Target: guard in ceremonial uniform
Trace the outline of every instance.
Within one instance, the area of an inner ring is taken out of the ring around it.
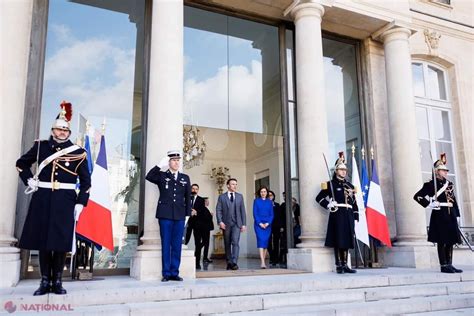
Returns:
[[[354,249],[354,220],[359,220],[358,208],[356,202],[354,186],[346,180],[347,170],[344,157],[344,153],[340,151],[339,156],[335,164],[335,170],[332,180],[321,184],[322,189],[315,199],[323,207],[329,210],[329,218],[325,246],[334,248],[336,272],[340,274],[345,273],[356,273],[356,270],[349,268],[347,264],[348,254],[348,249]]]
[[[39,250],[39,260],[41,276],[40,286],[33,295],[43,295],[50,292],[57,294],[66,294],[66,290],[62,286],[62,274],[64,267],[66,252],[71,251],[73,242],[74,226],[88,200],[91,181],[86,159],[86,153],[84,149],[72,143],[69,139],[71,132],[69,123],[72,113],[72,107],[70,103],[62,102],[61,107],[61,112],[52,126],[50,139],[35,141],[32,148],[17,160],[16,165],[20,177],[24,184],[29,186],[24,193],[33,193],[19,245],[22,249]],[[29,168],[37,161],[37,171],[34,176]],[[78,177],[80,182],[78,193],[76,189]]]
[[[440,159],[434,163],[434,169],[435,177],[428,182],[424,183],[423,187],[414,195],[414,199],[422,206],[432,209],[430,220],[428,235],[428,241],[432,242],[437,244],[438,255],[442,273],[462,273],[462,270],[456,268],[452,265],[453,245],[461,243],[461,238],[457,220],[460,216],[458,205],[454,193],[454,184],[450,181],[446,179],[448,172],[446,154],[442,153]]]
[[[160,195],[157,207],[156,216],[159,222],[162,248],[162,282],[166,282],[170,280],[179,281],[183,280],[179,275],[179,269],[181,258],[181,251],[185,220],[186,217],[191,215],[191,186],[189,176],[178,171],[180,166],[180,160],[181,158],[179,150],[173,150],[168,152],[167,157],[163,158],[158,165],[151,169],[146,176],[147,180],[157,185],[160,192]]]

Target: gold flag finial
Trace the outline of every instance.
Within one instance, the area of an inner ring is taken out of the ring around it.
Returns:
[[[354,141],[351,148],[352,150],[352,157],[356,156],[355,155],[355,151],[356,147],[355,148]]]
[[[370,150],[371,156],[371,160],[375,159],[374,158],[374,149],[372,145]]]
[[[105,134],[106,122],[106,118],[104,117],[102,125],[102,134],[104,135]]]
[[[365,150],[363,146],[361,150],[362,159],[364,160],[365,158]]]

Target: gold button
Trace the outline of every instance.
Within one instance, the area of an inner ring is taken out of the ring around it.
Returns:
[[[55,175],[58,175],[57,171],[56,173],[55,171]]]

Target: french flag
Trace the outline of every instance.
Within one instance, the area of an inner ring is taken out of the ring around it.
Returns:
[[[376,239],[377,239],[389,247],[391,247],[391,245],[388,223],[384,206],[383,201],[381,190],[374,160],[372,160],[372,178],[370,182],[368,198],[367,200],[366,213],[368,229],[369,234]]]
[[[366,214],[363,195],[361,190],[356,190],[355,196],[356,198],[356,203],[358,207],[359,213],[359,221],[355,221],[355,230],[356,238],[365,244],[370,247]],[[356,160],[354,156],[352,158],[352,182],[356,189],[361,188],[361,183],[359,178],[359,174]]]
[[[76,232],[95,243],[104,247],[113,252],[114,248],[113,241],[110,194],[109,191],[109,183],[107,167],[107,160],[106,151],[105,138],[102,134],[101,138],[100,149],[93,170],[91,177],[91,188],[90,195],[87,207],[84,208],[76,227]]]

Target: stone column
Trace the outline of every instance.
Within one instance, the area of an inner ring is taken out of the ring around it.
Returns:
[[[381,31],[378,37],[384,43],[388,117],[393,178],[393,185],[395,204],[395,213],[397,232],[397,241],[392,249],[388,249],[383,255],[384,265],[425,268],[430,266],[430,253],[432,249],[426,240],[426,225],[425,212],[412,198],[415,192],[420,189],[422,184],[421,165],[418,142],[414,98],[412,87],[411,59],[409,47],[409,38],[412,33],[410,29],[393,24]]]
[[[182,149],[183,109],[183,9],[183,0],[177,0],[163,1],[153,0],[152,18],[149,89],[147,119],[146,172],[155,166],[166,154],[169,149]],[[146,181],[145,186],[145,199],[144,234],[141,240],[143,244],[138,247],[131,264],[130,275],[140,280],[148,280],[161,279],[161,243],[158,222],[155,215],[159,194],[157,186]],[[180,275],[186,278],[195,278],[195,265],[193,251],[183,249]]]
[[[33,5],[33,1],[25,0],[15,1],[0,1],[0,29],[2,73],[0,78],[2,101],[0,105],[1,109],[0,138],[4,141],[5,150],[0,161],[1,174],[0,179],[0,200],[2,204],[0,211],[0,287],[8,287],[16,285],[20,276],[20,250],[12,245],[17,241],[14,237],[15,214],[17,193],[18,173],[15,168],[15,162],[21,154],[22,131],[24,112],[29,50]]]
[[[321,21],[324,10],[322,5],[312,2],[297,4],[291,12],[295,22],[296,50],[297,100],[298,100],[297,109],[299,181],[301,218],[302,227],[301,244],[297,245],[298,249],[290,249],[288,257],[289,268],[315,272],[320,271],[330,271],[334,265],[332,249],[324,248],[324,243],[327,226],[327,213],[316,203],[315,198],[320,189],[320,183],[327,180],[328,176],[321,153],[327,154],[328,146],[328,134],[326,122],[326,117],[324,75],[321,26]]]

